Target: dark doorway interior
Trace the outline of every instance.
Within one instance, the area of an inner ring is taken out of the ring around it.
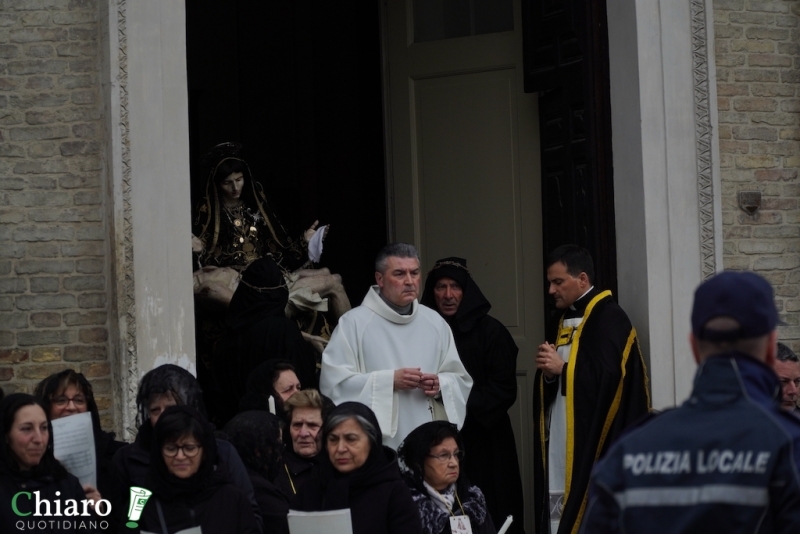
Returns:
[[[525,92],[538,92],[542,157],[543,232],[545,256],[558,245],[576,243],[588,249],[594,258],[597,286],[616,293],[617,281],[611,134],[610,93],[606,0],[565,0],[523,0]]]
[[[186,3],[190,138],[193,207],[200,201],[206,177],[198,161],[212,145],[225,141],[240,141],[244,146],[243,156],[262,183],[267,194],[286,227],[298,235],[316,219],[322,224],[331,224],[321,265],[341,274],[351,300],[357,306],[374,280],[372,263],[376,252],[387,242],[380,48],[379,3],[354,0],[323,2],[307,0],[193,0]]]

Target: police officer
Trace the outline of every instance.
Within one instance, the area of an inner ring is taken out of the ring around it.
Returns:
[[[800,435],[791,424],[791,415],[781,411],[775,396],[780,384],[772,368],[776,357],[778,317],[770,284],[760,276],[747,272],[723,272],[701,285],[696,291],[692,315],[691,347],[699,367],[691,396],[683,405],[651,418],[617,442],[597,465],[592,476],[591,495],[582,532],[640,532],[673,534],[695,532],[797,532],[800,527],[800,482],[795,464],[793,442],[800,444]]]

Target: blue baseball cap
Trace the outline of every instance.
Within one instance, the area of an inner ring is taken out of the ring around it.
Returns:
[[[711,278],[699,286],[695,293],[693,309],[691,319],[693,336],[698,339],[713,341],[730,341],[760,337],[773,331],[778,324],[784,324],[779,320],[772,287],[768,281],[753,272],[725,271]],[[740,328],[733,330],[710,330],[705,327],[710,320],[726,316],[739,322]]]

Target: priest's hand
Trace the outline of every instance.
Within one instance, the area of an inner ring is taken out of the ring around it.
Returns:
[[[402,368],[394,371],[394,390],[407,390],[414,389],[420,386],[420,382],[423,376],[420,368]]]
[[[98,501],[102,499],[102,497],[98,490],[89,484],[86,484],[82,486],[85,493],[86,497],[92,509],[93,509]]]
[[[538,352],[536,358],[536,364],[537,368],[542,370],[546,378],[551,379],[556,375],[560,375],[565,364],[564,360],[559,355],[556,350],[555,346],[549,343],[544,343],[538,346]]]
[[[434,374],[425,374],[423,373],[418,387],[424,391],[425,395],[433,397],[433,396],[437,395],[440,389],[440,385],[438,376]]]

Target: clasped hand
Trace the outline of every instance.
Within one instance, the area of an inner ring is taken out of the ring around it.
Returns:
[[[428,396],[434,396],[438,394],[440,390],[439,377],[435,374],[422,373],[420,368],[401,368],[394,371],[394,390],[409,390],[418,388],[423,390],[424,394]]]

